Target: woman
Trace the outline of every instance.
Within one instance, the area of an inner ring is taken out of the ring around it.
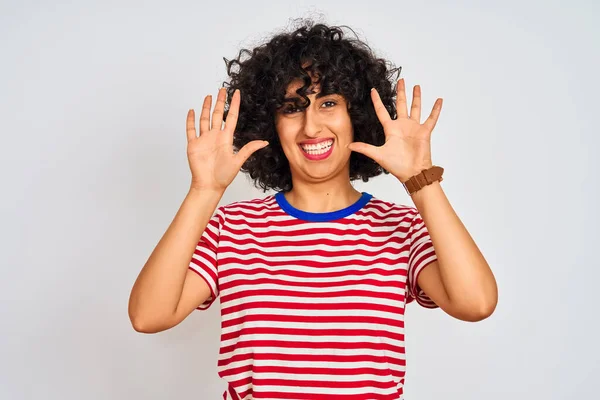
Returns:
[[[441,110],[442,98],[436,101],[430,116],[421,124],[421,92],[415,85],[409,114],[403,78],[394,89],[390,79],[401,69],[388,67],[387,61],[376,58],[364,43],[345,37],[342,28],[308,24],[293,32],[276,35],[267,43],[227,63],[230,80],[219,92],[211,121],[212,96],[205,97],[197,137],[194,110],[189,111],[187,120],[188,158],[192,176],[191,187],[179,211],[142,270],[132,290],[128,311],[134,328],[140,332],[157,332],[176,326],[195,309],[205,310],[220,296],[222,329],[218,374],[229,383],[223,399],[338,399],[341,394],[353,399],[402,399],[405,371],[404,306],[413,300],[425,307],[440,308],[453,317],[470,322],[487,318],[497,306],[497,285],[488,264],[451,207],[440,185],[442,169],[431,164],[430,137]],[[392,174],[398,181],[398,192],[404,185],[416,207],[389,203],[353,188],[352,180],[365,180],[383,173]],[[277,194],[217,207],[225,190],[240,170],[248,173],[258,187],[276,190]]]

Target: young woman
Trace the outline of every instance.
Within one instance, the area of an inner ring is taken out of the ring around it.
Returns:
[[[212,96],[205,98],[196,134],[194,109],[187,116],[187,154],[192,175],[191,187],[179,211],[142,270],[132,290],[128,311],[134,328],[140,332],[158,332],[176,326],[195,309],[205,310],[220,296],[222,329],[218,374],[229,383],[223,399],[402,399],[405,373],[404,307],[414,300],[423,307],[440,308],[454,318],[474,322],[490,316],[497,303],[497,285],[488,264],[452,208],[440,185],[442,168],[432,165],[430,138],[442,109],[442,99],[437,100],[430,115],[421,123],[421,91],[415,85],[409,113],[404,80],[394,81],[399,69],[376,57],[363,42],[345,37],[342,28],[309,23],[293,32],[276,35],[267,43],[227,63],[230,81],[220,90],[211,119]],[[397,193],[407,189],[415,206],[395,204],[356,190],[351,181],[358,179],[365,181],[384,172],[397,178]],[[226,189],[240,170],[248,173],[258,187],[275,190],[277,194],[217,207]]]

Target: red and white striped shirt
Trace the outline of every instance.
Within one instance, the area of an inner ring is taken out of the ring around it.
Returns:
[[[420,271],[437,258],[427,229],[416,208],[387,202],[364,192],[355,204],[336,212],[310,213],[295,209],[280,192],[264,198],[238,202],[219,207],[211,219],[196,248],[189,267],[207,281],[212,296],[197,309],[206,310],[220,295],[221,311],[221,340],[217,374],[230,384],[223,396],[224,400],[279,399],[344,400],[402,399],[405,373],[404,312],[406,304],[414,300],[426,308],[438,307],[416,284]]]

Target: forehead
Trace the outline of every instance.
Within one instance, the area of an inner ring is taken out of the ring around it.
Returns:
[[[317,95],[316,96],[317,99],[324,97],[333,97],[342,100],[345,98],[341,93],[321,93],[321,84],[314,84],[308,88],[307,92],[307,96]],[[299,95],[295,92],[304,85],[304,81],[300,79],[296,79],[287,85],[285,97],[288,101],[299,98]]]
[[[296,91],[303,86],[304,86],[304,82],[301,78],[296,78],[290,82],[286,88],[286,97],[296,96],[297,95]],[[321,88],[320,84],[314,84],[309,87],[307,94],[319,93]]]

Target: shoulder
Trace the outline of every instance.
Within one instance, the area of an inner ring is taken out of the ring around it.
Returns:
[[[373,196],[365,206],[363,210],[366,213],[378,215],[383,218],[388,217],[400,217],[404,219],[407,218],[413,219],[418,214],[418,210],[413,206],[387,201]]]
[[[276,202],[275,195],[269,195],[263,197],[246,200],[242,200],[229,203],[225,205],[220,206],[219,209],[223,214],[227,214],[243,212],[255,212],[270,209],[276,206]]]

